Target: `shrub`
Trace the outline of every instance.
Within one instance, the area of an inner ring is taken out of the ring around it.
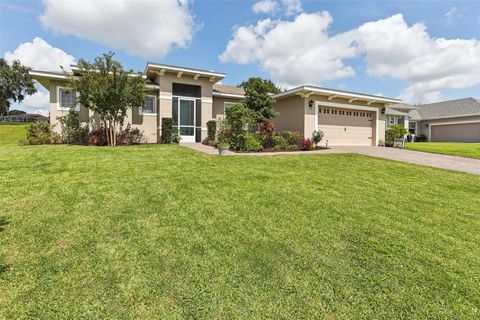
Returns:
[[[34,123],[30,124],[27,128],[26,139],[20,141],[20,145],[31,145],[52,144],[57,144],[61,142],[61,136],[58,134],[52,131],[53,127],[48,123],[45,122],[41,123]]]
[[[273,137],[274,149],[277,150],[285,150],[288,146],[288,142],[282,135],[278,134],[274,134]]]
[[[301,134],[299,132],[293,131],[283,131],[278,133],[279,134],[287,140],[289,146],[290,145],[296,145],[298,148],[298,146],[300,143],[301,138]]]
[[[275,130],[273,125],[271,121],[264,121],[260,123],[259,128],[260,132],[268,135],[272,135],[273,134]]]
[[[251,133],[245,133],[247,134],[243,135],[243,146],[242,150],[247,151],[260,151],[262,148],[262,146],[260,142],[257,138],[257,136]]]
[[[61,124],[62,136],[62,142],[69,144],[86,144],[88,139],[89,130],[88,125],[82,125],[79,119],[77,112],[73,108],[64,116],[57,118]]]
[[[288,145],[286,149],[286,150],[293,151],[298,150],[298,145]]]
[[[310,150],[312,147],[312,140],[309,138],[304,138],[304,136],[301,140],[300,145],[301,149],[304,150]]]
[[[176,143],[176,144],[180,143],[181,139],[181,138],[179,134],[178,130],[174,129],[171,135],[171,143]]]
[[[315,130],[312,135],[312,141],[316,147],[317,146],[319,142],[320,143],[323,138],[324,134],[322,131],[319,131]]]
[[[395,125],[390,127],[386,130],[385,137],[385,144],[388,145],[393,145],[394,140],[403,138],[408,132],[407,129],[402,126],[398,125]]]
[[[106,146],[108,143],[107,137],[106,128],[102,126],[99,126],[90,131],[89,135],[88,136],[88,144],[92,146]]]
[[[118,133],[117,134],[117,145],[122,145],[126,146],[130,145],[139,144],[146,141],[143,133],[144,132],[137,128],[133,129],[132,129],[130,124],[128,124],[126,128]]]
[[[218,136],[219,141],[228,143],[232,149],[239,150],[244,150],[244,137],[249,129],[255,122],[256,116],[255,112],[245,107],[241,102],[231,107],[226,110],[226,117],[219,126],[220,128],[218,132],[219,138]]]
[[[161,142],[164,143],[170,143],[172,142],[173,126],[173,119],[171,118],[162,118],[161,125],[162,134],[161,137]]]
[[[209,120],[207,123],[207,137],[208,141],[214,141],[216,137],[217,123],[215,120]]]
[[[418,142],[424,142],[428,141],[428,139],[426,135],[425,134],[421,134],[423,135],[417,136],[415,137],[415,141]]]

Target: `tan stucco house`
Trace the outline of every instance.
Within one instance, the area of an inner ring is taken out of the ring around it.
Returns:
[[[396,104],[389,106],[386,110],[386,120],[387,126],[397,125],[401,125],[408,129],[410,133],[415,136],[425,135],[430,142],[480,142],[480,100],[473,98],[466,98],[427,104],[421,104],[417,106],[413,106],[405,104]]]
[[[183,142],[200,142],[206,137],[207,131],[206,125],[207,121],[224,117],[225,109],[245,98],[243,88],[227,86],[217,83],[227,76],[220,72],[152,63],[148,63],[143,73],[138,75],[148,80],[148,92],[143,109],[130,111],[125,122],[144,131],[148,143],[156,143],[160,141],[161,131],[161,118],[171,117],[181,136]],[[342,145],[376,146],[385,136],[385,110],[389,105],[402,103],[399,100],[378,96],[311,86],[301,86],[274,95],[276,102],[274,108],[280,115],[273,121],[277,130],[285,130],[298,131],[306,137],[311,137],[314,130],[324,131],[324,142],[331,146]],[[77,108],[81,121],[92,124],[98,120],[91,111],[79,105],[75,105],[75,93],[66,91],[65,86],[68,77],[62,73],[32,70],[31,75],[50,92],[50,123],[56,126],[54,130],[60,130],[57,118],[65,114],[72,107]],[[71,66],[73,75],[79,76],[77,66]]]

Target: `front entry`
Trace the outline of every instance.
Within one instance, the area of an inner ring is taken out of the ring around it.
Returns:
[[[200,112],[201,108],[200,107],[201,102],[199,99],[179,97],[173,99],[172,111],[173,123],[174,129],[176,129],[180,136],[182,142],[192,143],[199,142],[200,136],[196,135],[201,133],[197,129],[198,124],[195,122],[199,122],[201,116]]]

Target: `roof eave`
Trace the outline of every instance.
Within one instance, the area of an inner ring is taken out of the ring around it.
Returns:
[[[217,81],[224,79],[226,76],[226,74],[222,73],[208,71],[196,69],[179,67],[159,64],[151,63],[147,63],[143,74],[146,75],[149,69],[163,69],[167,71],[180,72],[189,74],[194,75],[198,74],[198,75],[206,77],[213,78],[217,79]]]

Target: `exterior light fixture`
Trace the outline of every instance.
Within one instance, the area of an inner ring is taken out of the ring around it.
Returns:
[[[309,102],[309,108],[311,108],[312,110],[314,103],[314,102],[315,101],[311,100]]]
[[[385,110],[387,109],[383,108],[382,107],[381,113],[384,114],[385,114]]]

